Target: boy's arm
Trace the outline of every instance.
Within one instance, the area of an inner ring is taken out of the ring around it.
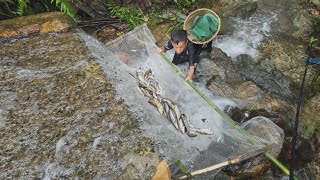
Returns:
[[[188,42],[188,46],[187,49],[188,47],[189,57],[189,68],[188,72],[187,77],[188,80],[192,80],[195,72],[194,63],[195,59],[196,60],[195,58],[197,58],[195,55],[195,49],[194,45],[190,42]]]
[[[194,70],[195,70],[193,65],[191,66],[189,66],[188,75],[187,74],[187,79],[192,81],[194,74]]]
[[[157,48],[157,51],[158,53],[165,52],[172,49],[173,47],[172,42],[171,44],[171,40],[169,40],[166,46],[159,48]]]

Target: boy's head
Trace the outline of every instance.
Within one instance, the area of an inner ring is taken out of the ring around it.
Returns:
[[[187,33],[186,31],[182,29],[180,29],[173,31],[171,34],[171,41],[174,49],[177,54],[181,54],[179,53],[183,52],[187,45],[188,40],[187,37]]]

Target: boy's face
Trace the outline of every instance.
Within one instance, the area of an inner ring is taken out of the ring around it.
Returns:
[[[174,49],[177,54],[178,54],[182,53],[185,49],[187,45],[187,41],[180,41],[178,44],[173,42],[172,43]]]

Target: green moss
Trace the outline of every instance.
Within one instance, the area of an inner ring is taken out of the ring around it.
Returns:
[[[320,123],[316,122],[317,121],[312,121],[311,123],[307,125],[307,127],[303,130],[302,137],[302,138],[306,139],[310,139],[318,128],[320,128]]]

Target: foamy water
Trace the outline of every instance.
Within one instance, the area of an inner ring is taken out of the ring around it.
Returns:
[[[257,49],[260,44],[265,37],[269,36],[270,29],[271,24],[277,20],[277,16],[275,14],[267,15],[255,14],[250,18],[246,20],[237,19],[237,18],[232,19],[233,26],[235,27],[235,32],[231,35],[218,36],[216,40],[213,42],[213,46],[219,48],[232,58],[234,58],[241,54],[247,54],[253,57],[253,59],[257,60],[259,53]]]

